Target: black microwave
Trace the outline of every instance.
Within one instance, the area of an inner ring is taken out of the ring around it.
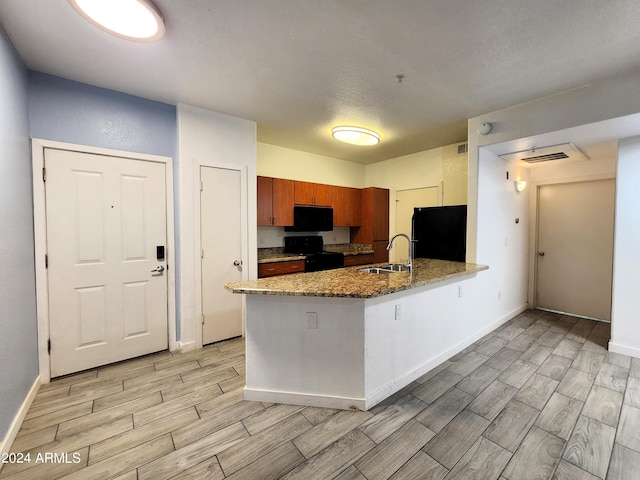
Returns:
[[[333,231],[333,208],[327,207],[299,206],[294,206],[294,226],[285,227],[285,231],[308,232],[329,231]]]

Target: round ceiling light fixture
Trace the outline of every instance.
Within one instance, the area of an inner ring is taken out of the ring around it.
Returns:
[[[163,36],[165,30],[163,17],[160,12],[150,0],[67,0],[80,15],[98,27],[116,36],[130,40],[147,42],[157,40]]]
[[[380,140],[380,136],[377,132],[359,127],[347,126],[337,126],[332,129],[332,136],[338,140],[347,143],[361,146],[374,145],[378,144]]]

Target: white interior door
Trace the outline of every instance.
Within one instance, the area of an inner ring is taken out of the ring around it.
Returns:
[[[611,305],[615,180],[597,181],[543,186],[539,187],[537,281],[537,307],[597,319],[610,321]]]
[[[45,149],[46,181],[45,185],[46,203],[51,376],[54,377],[168,348],[167,280],[164,270],[167,265],[160,250],[166,247],[166,207],[165,166],[159,163],[52,149]]]
[[[201,179],[201,237],[202,257],[201,264],[203,331],[203,345],[242,335],[242,297],[224,289],[225,283],[242,281],[241,202],[241,171],[203,166],[200,171]]]
[[[395,233],[404,233],[411,236],[412,230],[412,218],[415,207],[423,207],[438,206],[439,194],[439,186],[421,188],[404,190],[398,190],[396,193],[396,229]],[[407,262],[407,249],[404,244],[398,248],[393,248],[390,252],[390,260],[394,262]]]

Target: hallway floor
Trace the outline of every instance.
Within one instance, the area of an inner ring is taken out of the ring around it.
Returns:
[[[243,401],[244,347],[240,338],[184,354],[160,353],[58,379],[41,387],[11,450],[30,455],[30,462],[5,464],[0,479],[142,479],[301,479],[305,480],[448,479],[526,480],[531,479],[583,480],[602,479],[631,480],[640,478],[640,360],[608,352],[609,324],[537,311],[526,311],[367,412],[348,411]]]

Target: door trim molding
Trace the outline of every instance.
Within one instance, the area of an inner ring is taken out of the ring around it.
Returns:
[[[167,273],[167,301],[169,350],[173,351],[177,350],[176,334],[177,330],[176,307],[176,268],[174,220],[173,158],[169,157],[95,147],[33,138],[31,142],[32,148],[32,173],[34,222],[36,297],[38,344],[39,367],[41,382],[46,384],[51,380],[50,359],[48,351],[49,326],[48,289],[47,272],[44,261],[47,250],[46,223],[45,187],[42,176],[44,161],[44,149],[47,148],[110,156],[161,163],[165,165],[166,212],[167,232],[167,262],[170,267]]]
[[[616,174],[613,172],[586,176],[579,176],[556,179],[542,180],[531,182],[529,200],[529,235],[528,286],[528,300],[529,308],[533,309],[537,308],[537,298],[536,291],[537,287],[538,235],[539,197],[540,191],[540,187],[552,185],[579,183],[585,183],[597,181],[616,180]]]
[[[200,173],[202,167],[216,168],[240,172],[241,194],[241,259],[243,267],[242,272],[242,281],[248,280],[248,230],[248,170],[246,166],[235,164],[197,159],[194,165],[193,180],[194,234],[194,280],[195,340],[195,348],[203,348],[202,317],[202,287],[201,242],[201,177]],[[245,335],[246,313],[245,296],[242,296],[242,335]]]

